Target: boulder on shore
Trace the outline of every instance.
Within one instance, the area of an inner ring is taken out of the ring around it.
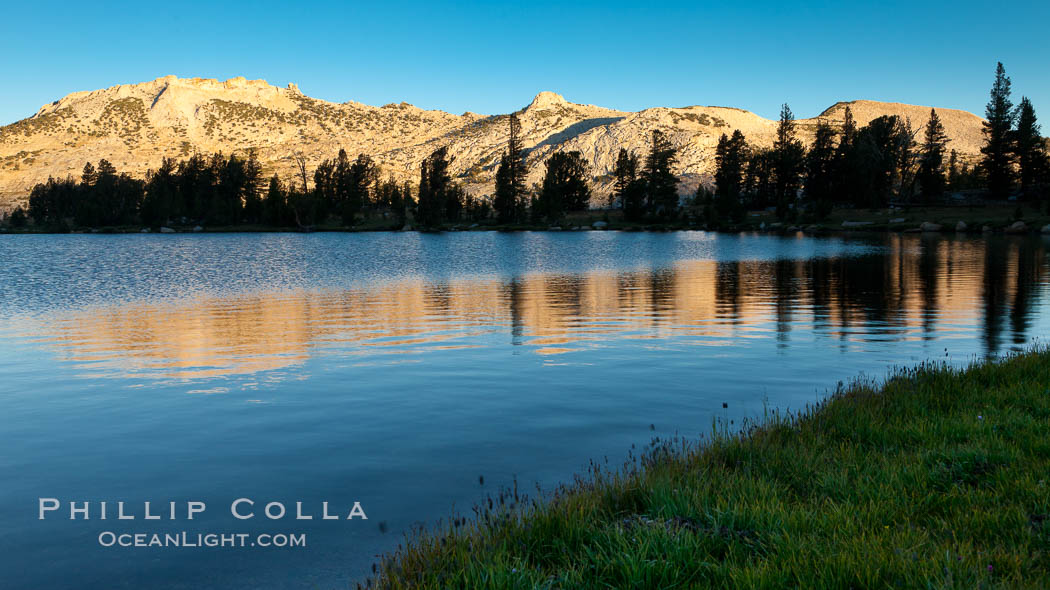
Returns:
[[[1048,225],[1044,225],[1041,229],[1041,233],[1044,234],[1050,234],[1050,224],[1046,224]]]
[[[902,218],[898,217],[899,218],[894,218],[889,220],[889,223],[901,223],[906,221],[906,218]]]
[[[591,225],[595,229],[605,229],[608,227],[608,223],[604,221],[596,221]]]
[[[194,232],[201,232],[203,231],[203,227],[199,225],[197,225],[191,230]]]
[[[1013,234],[1017,234],[1026,233],[1028,229],[1025,223],[1019,220],[1015,222],[1005,229],[1006,233]]]
[[[843,221],[840,227],[847,228],[860,227],[872,225],[875,222],[869,221]],[[779,225],[778,223],[774,225]]]
[[[942,225],[940,224],[929,222],[928,221],[922,223],[919,228],[923,232],[938,232],[942,230]]]
[[[160,233],[175,233],[175,230],[171,228],[167,227],[160,227],[159,229]]]
[[[968,228],[967,224],[963,221],[961,220],[956,224],[955,228],[955,232],[966,232]]]
[[[994,231],[992,227],[988,225],[984,225],[982,228],[982,233],[991,233]]]

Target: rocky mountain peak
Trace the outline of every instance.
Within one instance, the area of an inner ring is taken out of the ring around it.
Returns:
[[[303,154],[311,169],[343,148],[350,154],[369,154],[381,166],[383,176],[402,182],[417,182],[420,162],[439,147],[447,147],[454,159],[450,171],[469,193],[481,197],[492,194],[494,174],[508,138],[505,116],[468,113],[460,116],[401,103],[378,107],[355,102],[336,103],[305,96],[294,83],[280,88],[263,81],[236,77],[225,80],[166,76],[147,82],[73,93],[43,107],[34,116],[0,127],[0,211],[27,199],[33,185],[55,178],[77,177],[87,161],[109,160],[119,170],[140,178],[159,166],[163,157],[185,158],[195,153],[244,153],[254,149],[266,176],[275,173],[288,180],[298,174],[293,155]],[[580,151],[588,161],[594,180],[594,193],[599,200],[612,189],[612,172],[619,149],[644,152],[655,128],[664,131],[678,150],[676,172],[682,179],[681,192],[692,192],[700,182],[710,183],[716,145],[721,134],[740,130],[750,144],[759,148],[772,146],[777,123],[744,110],[716,107],[652,108],[633,113],[566,101],[561,95],[547,91],[538,93],[522,114],[522,142],[528,153],[528,184],[542,181],[545,160],[558,151]],[[859,126],[882,114],[906,117],[919,132],[929,116],[930,107],[868,101],[835,104],[821,116],[838,125],[848,103]],[[976,155],[982,142],[981,119],[968,112],[937,108],[951,141],[948,146],[967,158]],[[799,119],[799,134],[802,141],[811,141],[816,119]]]
[[[531,110],[546,109],[569,104],[562,95],[549,91],[542,91],[537,94],[527,108]]]

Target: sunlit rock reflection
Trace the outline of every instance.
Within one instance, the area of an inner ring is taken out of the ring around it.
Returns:
[[[774,338],[780,347],[790,347],[794,337],[826,339],[846,348],[867,343],[939,338],[981,338],[986,355],[994,355],[1028,341],[1033,306],[1046,277],[1045,245],[1039,240],[956,240],[933,236],[892,236],[881,253],[862,256],[767,260],[690,260],[655,269],[569,273],[529,273],[509,279],[452,279],[438,282],[414,279],[357,289],[285,292],[99,307],[86,311],[61,314],[27,328],[87,376],[171,379],[201,379],[266,372],[298,366],[313,355],[338,355],[361,362],[397,363],[430,352],[514,344],[527,353],[551,357],[602,346],[617,339],[670,340],[705,354],[705,347],[738,345],[752,339]]]

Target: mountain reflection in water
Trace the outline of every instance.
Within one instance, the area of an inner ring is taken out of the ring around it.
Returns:
[[[938,359],[957,364],[1026,347],[1050,328],[1046,237],[854,235],[823,238],[742,234],[578,232],[460,232],[432,234],[405,233],[0,236],[0,513],[7,515],[0,539],[0,569],[8,586],[31,588],[278,589],[345,588],[367,575],[375,555],[395,549],[404,531],[468,508],[502,485],[551,488],[603,457],[615,465],[630,449],[676,433],[693,439],[710,430],[712,421],[761,416],[766,408],[798,410],[859,373],[881,378],[888,367]],[[109,528],[118,532],[292,532],[309,534],[304,550],[149,550],[100,547],[96,536]],[[200,500],[210,507],[205,518],[188,521],[37,520],[39,497],[132,503]],[[369,521],[234,521],[222,507],[241,497],[307,504],[362,502]]]
[[[884,252],[861,256],[765,261],[686,260],[657,270],[595,271],[569,274],[531,273],[509,279],[455,280],[433,284],[417,278],[371,288],[288,293],[264,293],[163,304],[153,303],[103,307],[62,316],[42,328],[40,341],[52,344],[91,377],[190,379],[253,373],[295,366],[311,355],[335,354],[356,357],[362,362],[405,362],[430,350],[492,346],[502,333],[509,342],[537,355],[557,355],[601,346],[614,338],[674,338],[699,346],[730,346],[738,339],[773,336],[783,348],[791,346],[792,332],[807,331],[847,349],[868,342],[963,337],[976,329],[988,357],[1027,342],[1035,294],[1046,278],[1045,245],[1033,240],[955,241],[944,238],[891,238]]]

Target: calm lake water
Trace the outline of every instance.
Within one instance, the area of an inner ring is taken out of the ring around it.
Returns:
[[[375,554],[393,549],[413,523],[432,521],[469,507],[502,484],[553,487],[596,459],[618,463],[654,435],[709,433],[713,420],[761,415],[763,405],[799,409],[860,372],[880,377],[892,366],[932,359],[960,363],[1024,348],[1050,326],[1046,238],[960,238],[920,235],[817,238],[680,233],[471,233],[0,236],[0,588],[343,588],[368,573]],[[101,532],[307,533],[307,548],[106,548],[97,541]],[[302,502],[314,520],[268,520],[260,514],[269,501]],[[323,500],[344,517],[355,500],[362,503],[369,520],[320,520]],[[257,517],[238,521],[228,511],[233,499],[253,498]],[[69,520],[69,501],[91,501],[91,520]],[[62,509],[38,520],[39,497],[62,499]],[[184,501],[206,501],[206,513],[185,521]],[[125,501],[138,520],[113,520],[116,501]],[[164,520],[143,521],[144,501],[160,506]],[[169,501],[179,502],[179,521],[166,520]],[[109,501],[110,519],[98,520],[98,501]]]

